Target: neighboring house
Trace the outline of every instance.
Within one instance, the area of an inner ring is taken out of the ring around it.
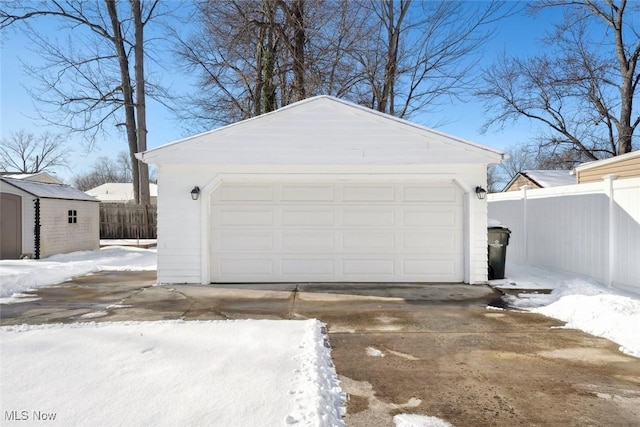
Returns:
[[[600,182],[605,176],[612,175],[616,175],[617,179],[632,178],[640,177],[640,149],[629,153],[602,160],[584,163],[574,169],[577,179],[577,183]]]
[[[29,180],[0,177],[1,214],[0,229],[1,242],[0,259],[14,259],[25,257],[42,258],[57,254],[83,250],[99,249],[99,201],[76,189],[60,184],[46,183]]]
[[[85,192],[104,203],[128,203],[134,201],[134,192],[132,183],[106,183],[89,190]],[[149,185],[151,204],[157,204],[157,185],[151,182]]]
[[[294,103],[279,110],[136,154],[142,161],[158,165],[162,190],[158,203],[158,279],[159,283],[292,282],[450,282],[483,283],[487,281],[487,205],[476,193],[478,187],[486,187],[487,164],[499,163],[505,156],[501,151],[468,142],[398,118],[328,96],[320,96]]]
[[[525,185],[532,189],[539,188],[545,188],[568,185],[572,185],[576,183],[576,179],[570,170],[528,170],[517,173],[512,179],[504,188],[501,192],[518,191]]]
[[[2,173],[2,177],[11,178],[29,181],[58,184],[63,184],[55,177],[46,172],[39,172],[37,173]]]

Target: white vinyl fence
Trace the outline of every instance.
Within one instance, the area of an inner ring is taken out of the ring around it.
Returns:
[[[489,218],[498,220],[512,232],[507,251],[507,261],[540,266],[556,270],[570,272],[591,277],[607,285],[611,285],[640,293],[640,178],[616,180],[614,176],[608,176],[601,182],[540,189],[523,189],[519,191],[490,194],[488,198]]]

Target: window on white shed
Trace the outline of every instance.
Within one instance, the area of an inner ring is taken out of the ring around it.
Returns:
[[[68,210],[68,222],[69,224],[73,224],[77,223],[77,210]]]

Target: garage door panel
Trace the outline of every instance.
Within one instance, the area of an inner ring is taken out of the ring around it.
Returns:
[[[335,248],[335,237],[333,233],[321,232],[316,233],[310,232],[301,232],[281,231],[282,243],[281,247],[283,251],[291,251],[308,252],[312,253],[317,252],[332,252]]]
[[[374,209],[363,207],[356,208],[343,208],[342,225],[346,227],[392,227],[394,224],[394,212],[392,208],[384,209]]]
[[[319,202],[317,201],[332,202],[335,198],[335,190],[333,186],[327,185],[317,186],[319,185],[283,185],[281,200],[285,202],[298,201],[302,201]]]
[[[395,272],[394,265],[395,264],[393,260],[385,259],[373,259],[369,260],[359,259],[352,259],[346,258],[343,262],[343,273],[346,277],[350,275],[357,276],[372,275],[389,276],[393,276]]]
[[[343,189],[343,197],[342,201],[347,202],[393,202],[395,199],[395,191],[394,187],[389,185],[383,186],[369,186],[365,187],[361,186],[352,186],[346,185]]]
[[[390,232],[383,233],[372,231],[367,232],[344,232],[342,240],[342,248],[347,251],[356,251],[365,252],[374,250],[379,251],[384,251],[393,252],[395,249],[394,245],[395,239],[395,234]]]
[[[268,231],[239,231],[232,230],[228,231],[222,231],[216,249],[219,251],[229,252],[246,251],[270,251],[274,250],[274,237],[272,232]]]
[[[225,208],[220,211],[217,225],[224,226],[240,226],[244,227],[251,226],[274,226],[274,214],[273,209],[264,209],[258,210],[254,209],[232,208]]]
[[[317,227],[319,226],[330,227],[335,225],[335,212],[331,209],[322,208],[320,209],[283,208],[282,212],[281,225],[285,227],[290,226],[302,226]]]
[[[295,259],[285,259],[281,261],[281,267],[283,276],[292,276],[293,280],[300,280],[300,277],[313,276],[321,276],[330,277],[335,275],[334,262],[332,259],[302,259],[299,258]]]
[[[448,227],[455,228],[459,227],[460,222],[457,211],[453,208],[433,209],[426,208],[421,210],[414,209],[405,211],[403,217],[403,225],[407,227],[428,227],[435,228]]]
[[[444,187],[440,187],[424,185],[406,185],[403,189],[403,201],[412,202],[425,202],[429,203],[446,202],[456,202],[459,196],[458,191],[452,191],[451,186]]]
[[[402,237],[402,244],[401,248],[404,250],[417,251],[430,254],[435,253],[451,253],[456,251],[460,246],[460,240],[456,234],[450,231],[433,231],[429,232],[425,232],[404,234]]]
[[[223,275],[233,276],[252,275],[262,277],[267,277],[273,275],[274,271],[273,266],[273,262],[271,259],[249,258],[244,257],[235,259],[224,258],[219,261],[219,272]]]
[[[441,259],[441,260],[430,258],[424,258],[422,259],[411,259],[402,261],[402,270],[405,275],[434,276],[446,276],[448,277],[455,273],[456,270],[457,262],[450,259]]]
[[[273,200],[274,194],[274,189],[272,186],[260,185],[243,185],[241,186],[224,186],[217,192],[218,196],[218,201],[225,202],[250,201],[269,201]]]

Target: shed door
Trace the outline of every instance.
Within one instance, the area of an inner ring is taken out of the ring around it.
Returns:
[[[386,282],[461,282],[463,278],[463,207],[461,191],[452,183],[428,184],[376,184],[362,183],[300,184],[280,183],[260,185],[254,184],[224,183],[211,197],[211,261],[212,282]]]
[[[0,193],[0,234],[1,238],[0,249],[0,259],[18,259],[22,252],[22,237],[21,233],[22,227],[22,200],[20,196],[6,193]]]

